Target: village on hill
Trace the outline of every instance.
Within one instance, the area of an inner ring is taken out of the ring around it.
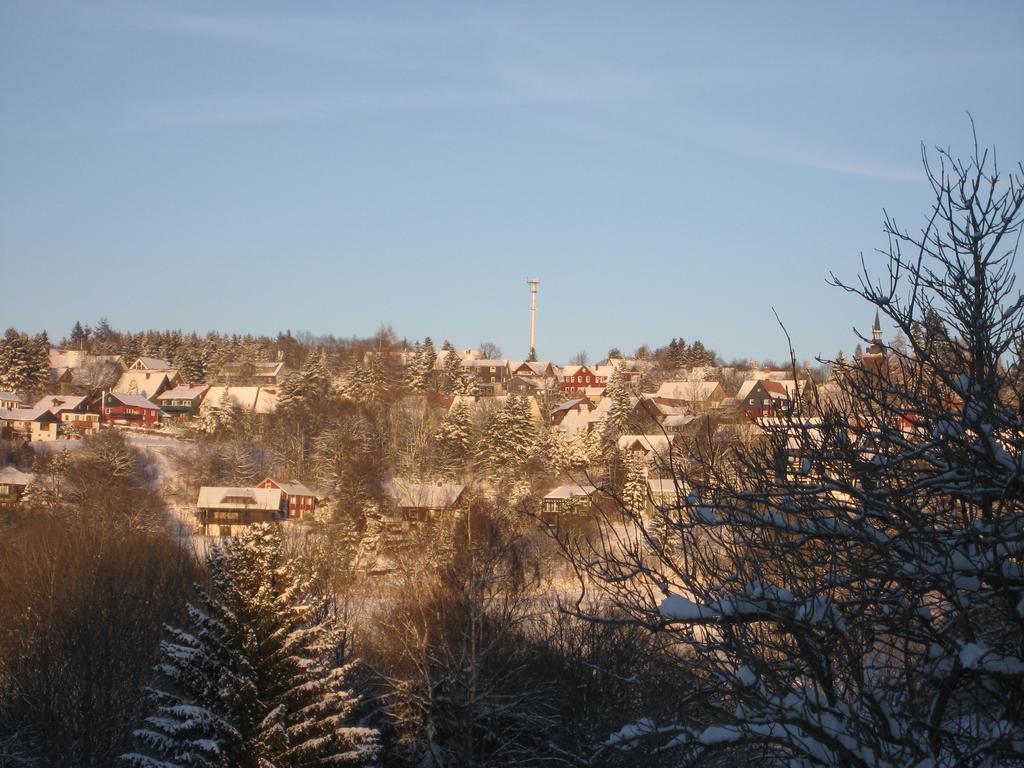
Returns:
[[[178,472],[172,467],[165,492],[182,512],[181,521],[191,533],[207,536],[234,536],[255,523],[277,521],[305,526],[349,520],[366,531],[368,508],[381,527],[405,529],[454,517],[477,497],[493,499],[500,493],[551,523],[565,517],[585,521],[590,509],[631,489],[641,505],[676,503],[680,489],[670,480],[686,456],[704,446],[727,446],[756,439],[761,421],[800,414],[802,405],[829,394],[831,387],[824,366],[759,367],[755,362],[724,366],[702,343],[673,339],[665,347],[627,357],[613,349],[601,363],[503,359],[494,344],[459,350],[446,342],[437,350],[429,337],[411,344],[385,332],[363,342],[301,343],[289,334],[268,338],[185,335],[179,332],[118,334],[103,321],[95,332],[77,325],[59,348],[10,328],[0,343],[0,432],[4,447],[0,503],[10,516],[23,497],[34,498],[34,468],[46,468],[49,456],[110,429],[143,444],[145,435],[180,444],[171,463],[207,456],[205,467],[189,466],[190,490],[170,487]],[[876,317],[873,343],[855,354],[857,365],[875,366],[885,356]],[[326,444],[340,430],[358,443],[348,453]],[[355,490],[342,479],[369,462]],[[221,465],[208,455],[230,456]]]

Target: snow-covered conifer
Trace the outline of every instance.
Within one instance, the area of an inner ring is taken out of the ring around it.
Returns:
[[[339,636],[322,599],[318,599],[284,556],[278,526],[263,524],[214,548],[209,556],[210,590],[201,592],[199,604],[188,605],[188,628],[168,628],[168,637],[161,645],[161,661],[157,668],[162,684],[150,690],[156,712],[135,732],[139,749],[122,757],[127,764],[141,768],[252,766],[283,768],[303,766],[356,766],[373,764],[377,753],[377,731],[348,724],[358,699],[343,683],[349,667],[335,665],[333,658]]]

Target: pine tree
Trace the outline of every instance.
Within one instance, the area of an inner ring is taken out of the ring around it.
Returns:
[[[292,766],[347,766],[372,764],[377,755],[377,731],[345,725],[359,699],[342,684],[350,666],[337,666],[332,658],[338,641],[338,629],[329,617],[326,598],[317,597],[282,552],[282,540],[277,525],[262,524],[212,550],[209,559],[211,589],[200,594],[201,605],[188,606],[189,628],[168,628],[169,638],[161,643],[162,663],[156,668],[166,685],[150,691],[156,710],[135,733],[141,751],[122,756],[127,764],[141,768],[252,766],[256,768],[288,768]]]

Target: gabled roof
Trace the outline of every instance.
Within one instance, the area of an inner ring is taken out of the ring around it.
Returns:
[[[192,387],[180,386],[164,392],[156,398],[158,401],[185,400],[192,400],[202,395],[209,389],[209,385],[200,385]]]
[[[303,484],[298,481],[293,480],[289,483],[275,481],[271,478],[266,478],[257,485],[263,485],[269,483],[282,491],[289,496],[315,496],[316,494]]]
[[[7,421],[26,421],[57,422],[61,421],[46,407],[32,407],[34,408],[6,409],[0,409],[0,420]]]
[[[34,480],[34,474],[23,472],[11,466],[0,467],[0,483],[12,485],[30,485]]]
[[[383,490],[396,504],[399,508],[446,509],[457,503],[465,489],[465,485],[453,483],[414,483],[401,478],[394,478],[383,483]]]
[[[549,361],[537,361],[515,360],[508,360],[509,369],[514,373],[521,371],[524,367],[528,369],[536,376],[544,376],[550,368],[553,372],[553,367]]]
[[[681,380],[663,382],[655,394],[658,397],[686,401],[703,401],[708,399],[721,388],[721,383],[712,381],[690,381]]]
[[[559,404],[549,410],[549,415],[553,416],[561,412],[575,410],[583,403],[590,403],[586,398],[579,398],[566,401]]]
[[[279,512],[281,504],[281,489],[266,489],[247,487],[216,487],[204,486],[200,488],[197,507],[203,509],[242,509]]]
[[[617,443],[619,450],[642,450],[646,452],[652,452],[660,455],[667,456],[672,448],[672,436],[661,434],[653,434],[651,435],[624,435],[619,438]]]
[[[178,375],[178,371],[171,369],[164,370],[132,369],[123,372],[118,381],[111,391],[115,393],[130,393],[133,385],[138,394],[145,395],[155,394],[157,390],[166,384],[171,384]]]
[[[285,366],[284,361],[273,361],[269,362],[260,362],[254,363],[254,375],[263,376],[278,375]]]
[[[225,392],[233,403],[242,411],[251,412],[262,414],[272,412],[276,407],[278,394],[276,388],[268,388],[256,386],[212,386],[205,396],[201,408],[203,412],[219,403]]]
[[[20,403],[25,404],[25,400],[15,393],[6,391],[0,391],[0,401],[7,401]]]
[[[112,406],[111,400],[114,400],[127,407],[158,410],[159,406],[141,395],[124,393],[108,393],[102,401],[103,408]]]
[[[64,411],[72,411],[77,409],[84,404],[88,399],[84,396],[45,395],[33,406],[36,408],[46,408],[57,415]]]
[[[543,499],[557,500],[574,498],[575,497],[587,497],[592,495],[598,490],[595,486],[587,484],[571,483],[558,486],[547,493]]]
[[[154,357],[140,356],[130,367],[134,370],[151,370],[156,371],[172,369],[171,363],[166,360]]]

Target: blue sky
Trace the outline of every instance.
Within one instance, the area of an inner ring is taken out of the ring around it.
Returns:
[[[0,325],[63,336],[76,319],[92,322],[105,315],[116,328],[274,333],[283,330],[368,336],[384,321],[407,338],[449,337],[462,347],[495,340],[509,357],[525,355],[528,345],[528,276],[539,276],[538,353],[559,361],[585,349],[595,359],[611,348],[697,337],[726,357],[782,358],[786,347],[771,308],[785,320],[801,358],[854,347],[853,325],[866,332],[874,313],[861,302],[824,284],[829,271],[855,279],[861,253],[878,266],[883,206],[909,227],[921,223],[930,199],[920,164],[920,142],[970,149],[969,109],[984,143],[995,145],[1006,169],[1024,155],[1024,3],[381,3],[233,3],[57,2],[0,2],[0,273],[19,287],[0,291]]]

